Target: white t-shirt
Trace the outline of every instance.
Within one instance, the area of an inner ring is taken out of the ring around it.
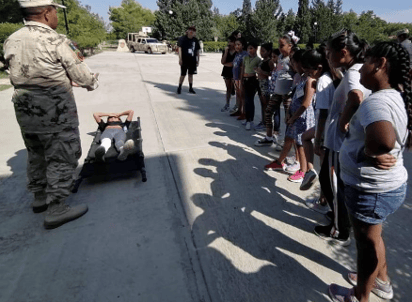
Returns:
[[[326,72],[318,79],[316,87],[316,92],[314,100],[315,104],[315,109],[317,110],[324,109],[329,110],[332,102],[335,89],[331,75],[329,72]]]
[[[398,188],[407,181],[408,176],[407,171],[403,164],[403,156],[402,152],[407,138],[408,130],[407,132],[408,117],[406,111],[404,102],[400,93],[393,89],[385,89],[371,94],[368,98],[363,101],[351,120],[348,133],[342,145],[339,158],[341,165],[341,177],[344,183],[354,187],[364,192],[375,193],[389,192]],[[394,167],[388,170],[382,170],[374,167],[373,163],[364,153],[365,144],[366,128],[371,124],[380,121],[386,121],[391,122],[396,133],[396,142],[394,147],[389,153],[398,159]]]
[[[345,135],[339,128],[339,122],[340,116],[346,104],[349,92],[353,90],[360,90],[363,94],[365,100],[370,95],[370,91],[360,84],[360,75],[359,70],[362,66],[362,64],[355,64],[347,70],[344,76],[339,85],[335,90],[333,100],[329,111],[327,120],[325,126],[325,147],[335,152],[339,152]]]

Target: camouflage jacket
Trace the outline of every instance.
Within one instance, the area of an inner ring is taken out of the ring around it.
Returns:
[[[74,44],[63,35],[59,34],[47,25],[29,20],[26,26],[11,35],[4,43],[4,56],[10,72],[10,79],[15,88],[15,92],[12,98],[15,108],[16,116],[22,131],[30,133],[48,133],[59,132],[64,129],[78,126],[77,110],[72,89],[71,80],[85,88],[92,90],[96,81],[92,73],[84,62],[82,57],[76,54]]]

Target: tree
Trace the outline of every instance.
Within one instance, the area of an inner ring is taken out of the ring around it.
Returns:
[[[141,31],[142,27],[150,26],[154,24],[155,19],[155,15],[148,9],[143,8],[141,5],[134,0],[122,0],[121,7],[109,7],[109,18],[112,22],[113,32],[116,34],[117,38],[125,38],[128,32],[137,32]]]
[[[244,0],[243,3],[242,8],[238,13],[238,22],[240,26],[239,29],[241,32],[243,37],[247,39],[248,40],[252,38],[253,38],[253,34],[254,30],[252,20],[252,12],[253,14],[251,2],[250,0]]]
[[[19,4],[17,0],[0,0],[0,23],[22,23],[23,19],[23,17],[21,13]]]
[[[278,26],[279,37],[285,34],[287,32],[294,29],[295,28],[296,16],[293,10],[291,9],[290,8],[287,14],[282,13],[279,19]]]
[[[279,18],[282,13],[282,8],[278,0],[257,0],[255,6],[255,10],[251,17],[253,26],[254,36],[257,39],[259,43],[268,42],[273,42],[278,35],[277,27],[279,20]]]
[[[195,25],[198,33],[196,35],[198,39],[208,40],[212,39],[212,29],[213,25],[212,18],[212,2],[209,0],[158,0],[157,2],[159,10],[155,12],[156,20],[154,23],[155,32],[158,37],[162,39],[176,39],[185,33],[187,27]]]
[[[299,0],[299,4],[298,11],[296,19],[295,28],[297,36],[299,36],[301,40],[299,42],[304,43],[308,42],[312,34],[311,31],[311,21],[312,19],[309,8],[309,4],[308,0]]]

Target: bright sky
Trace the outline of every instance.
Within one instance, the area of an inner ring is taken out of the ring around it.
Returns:
[[[361,13],[362,11],[373,10],[376,15],[389,22],[405,22],[412,23],[412,1],[408,0],[384,1],[386,0],[343,0],[343,10],[348,12],[351,8],[357,13]],[[109,6],[120,6],[121,0],[80,0],[83,5],[90,5],[93,12],[97,13],[106,20],[108,20],[108,14]],[[242,6],[243,0],[226,0],[214,1],[212,0],[215,6],[219,9],[221,14],[227,14]],[[288,11],[291,7],[296,13],[298,6],[298,0],[280,0],[280,3],[284,11]],[[156,0],[137,0],[144,7],[155,11],[157,8]],[[256,0],[251,0],[253,7]]]

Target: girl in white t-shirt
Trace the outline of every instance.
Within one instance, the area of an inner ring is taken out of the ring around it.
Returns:
[[[332,241],[343,246],[350,245],[350,233],[351,227],[347,210],[345,205],[343,191],[344,187],[340,175],[339,152],[350,120],[362,101],[369,95],[370,91],[365,88],[360,82],[360,77],[359,70],[362,66],[364,55],[368,46],[366,42],[360,39],[352,32],[348,30],[343,30],[331,36],[327,43],[326,51],[332,67],[344,69],[344,76],[335,91],[333,99],[325,126],[325,157],[328,158],[330,175],[331,186],[333,191],[333,202],[331,206],[333,214],[331,225],[316,225],[313,232],[323,239]]]
[[[406,192],[407,172],[403,164],[403,152],[406,147],[410,148],[409,132],[412,128],[411,105],[412,101],[411,82],[408,75],[410,59],[408,53],[401,45],[391,42],[381,42],[366,53],[365,63],[360,70],[361,82],[365,87],[372,90],[372,94],[362,102],[358,109],[351,119],[347,134],[340,150],[340,161],[346,165],[342,165],[341,176],[344,183],[345,202],[349,212],[356,240],[358,272],[348,273],[348,279],[355,287],[351,289],[345,288],[335,284],[330,285],[329,292],[334,301],[369,301],[370,291],[384,299],[393,299],[393,290],[387,274],[387,263],[385,257],[385,247],[382,237],[382,224],[388,216],[397,210],[405,200]],[[375,165],[378,157],[390,155],[396,159],[396,163],[389,169],[381,169]]]

